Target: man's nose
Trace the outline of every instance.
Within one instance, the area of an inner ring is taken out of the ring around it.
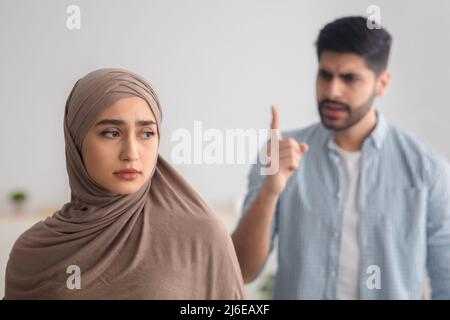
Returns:
[[[343,89],[342,83],[337,78],[333,78],[327,83],[325,93],[329,100],[338,100],[342,97]]]

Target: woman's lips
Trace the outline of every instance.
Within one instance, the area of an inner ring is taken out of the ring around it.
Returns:
[[[115,176],[122,180],[131,181],[137,178],[140,174],[139,172],[117,172],[119,173],[115,173]]]

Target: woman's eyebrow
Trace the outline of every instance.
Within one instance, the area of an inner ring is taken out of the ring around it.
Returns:
[[[96,125],[96,126],[101,125],[111,125],[122,126],[127,125],[127,122],[123,121],[125,120],[113,119],[106,119],[99,121]],[[138,120],[137,122],[136,120],[136,125],[141,126],[156,125],[156,122],[152,120]]]

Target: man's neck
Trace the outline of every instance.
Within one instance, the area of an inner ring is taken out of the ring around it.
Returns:
[[[348,151],[357,151],[361,150],[364,141],[376,127],[377,119],[376,113],[373,107],[358,123],[351,127],[345,130],[336,132],[334,138],[335,143],[342,149]]]

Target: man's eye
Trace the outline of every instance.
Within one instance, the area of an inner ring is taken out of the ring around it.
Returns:
[[[357,77],[353,75],[346,75],[341,78],[346,82],[353,82],[357,80]]]
[[[103,134],[102,135],[108,138],[116,138],[120,135],[118,131],[105,131],[101,133]]]
[[[330,80],[332,77],[332,75],[326,72],[320,72],[319,75],[319,77],[326,80]]]

